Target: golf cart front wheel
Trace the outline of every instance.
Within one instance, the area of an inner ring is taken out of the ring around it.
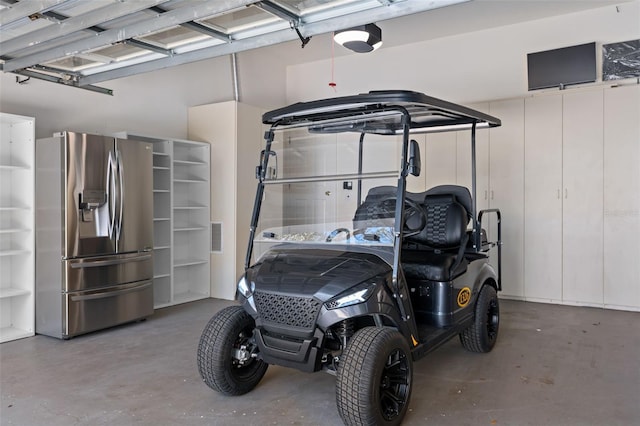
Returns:
[[[204,382],[211,388],[225,395],[241,395],[250,391],[260,382],[269,365],[253,356],[256,351],[252,336],[255,325],[253,318],[239,306],[230,306],[220,311],[211,318],[204,330],[199,342],[197,358],[198,370]]]
[[[389,328],[367,327],[355,333],[342,355],[337,372],[336,391],[337,409],[344,423],[349,426],[356,425],[399,425],[408,408],[412,385],[412,360],[409,346],[405,338],[396,330]]]

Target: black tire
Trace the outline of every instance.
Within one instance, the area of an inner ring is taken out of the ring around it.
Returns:
[[[337,410],[346,426],[357,425],[399,425],[407,411],[411,394],[413,365],[409,346],[405,338],[396,330],[389,328],[366,327],[355,333],[341,357],[337,372],[336,391]]]
[[[485,353],[491,351],[495,344],[497,339],[499,328],[499,302],[495,288],[490,285],[484,285],[481,290],[476,304],[474,321],[467,329],[460,333],[460,340],[464,348],[472,352]]]
[[[204,329],[198,345],[197,362],[199,372],[204,382],[211,388],[225,395],[241,395],[250,391],[257,385],[264,375],[268,367],[267,363],[251,357],[247,360],[241,363],[234,353],[244,345],[249,352],[255,348],[252,338],[255,323],[252,317],[239,306],[230,306],[216,313],[210,320]]]

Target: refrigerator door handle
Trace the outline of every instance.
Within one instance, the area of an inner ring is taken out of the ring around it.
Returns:
[[[72,269],[79,269],[88,268],[109,266],[123,264],[133,262],[139,262],[149,260],[152,258],[152,254],[142,255],[143,256],[121,258],[115,259],[105,260],[86,262],[73,262],[69,264]]]
[[[153,282],[148,281],[143,284],[119,290],[102,291],[84,295],[77,295],[71,296],[71,301],[80,301],[98,299],[109,297],[117,296],[128,293],[141,290],[151,286]]]
[[[118,224],[116,230],[116,239],[119,240],[122,227],[123,214],[124,206],[124,189],[125,191],[123,164],[121,155],[120,150],[116,151],[116,156],[118,172],[119,190],[118,194],[119,214]]]
[[[107,189],[107,201],[108,205],[109,227],[109,238],[114,238],[116,225],[115,220],[116,197],[115,190],[115,160],[112,152],[110,150],[108,159],[107,170],[107,183],[106,181]]]

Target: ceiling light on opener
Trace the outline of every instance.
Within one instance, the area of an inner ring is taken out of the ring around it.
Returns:
[[[334,32],[334,40],[341,45],[349,49],[359,53],[365,53],[373,51],[379,48],[382,44],[381,28],[372,23]]]

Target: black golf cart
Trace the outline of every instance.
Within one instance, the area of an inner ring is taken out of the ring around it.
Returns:
[[[476,212],[475,151],[476,129],[499,126],[501,120],[465,107],[409,91],[374,91],[365,94],[299,103],[263,114],[263,123],[271,125],[256,173],[258,181],[244,273],[236,287],[240,306],[231,306],[215,314],[206,326],[199,343],[197,359],[200,374],[208,386],[226,395],[241,395],[256,387],[270,363],[309,372],[324,370],[335,375],[337,407],[343,422],[349,425],[400,424],[407,410],[414,382],[412,363],[457,335],[466,350],[488,353],[496,342],[499,324],[500,258],[500,212],[495,209]],[[424,190],[424,181],[418,181],[421,167],[419,144],[410,137],[415,133],[454,131],[470,129],[472,192],[463,186],[443,185]],[[497,240],[489,243],[481,220],[486,213],[496,214]],[[488,261],[491,247],[498,247],[497,274]],[[408,185],[422,190],[409,192]]]

